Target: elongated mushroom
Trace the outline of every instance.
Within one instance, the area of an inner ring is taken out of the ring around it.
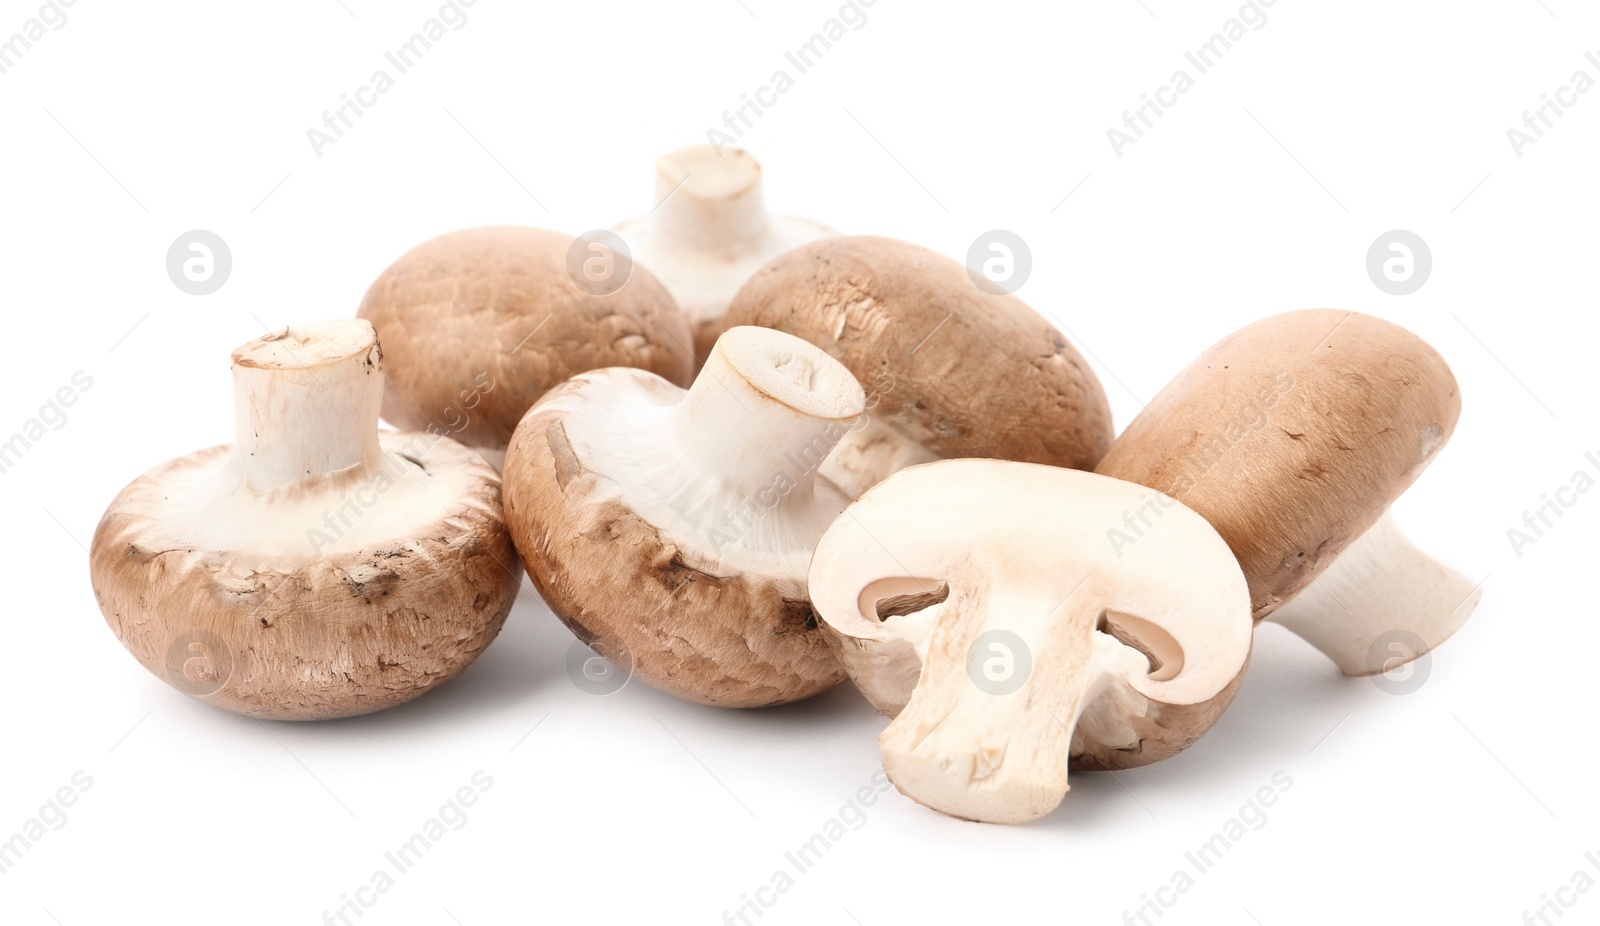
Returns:
[[[822,472],[853,496],[899,468],[936,459],[968,457],[994,458],[1090,469],[1100,460],[1112,438],[1111,416],[1104,391],[1090,368],[1056,328],[1013,295],[994,295],[978,288],[965,265],[919,246],[886,238],[846,237],[818,241],[791,251],[763,267],[741,290],[728,310],[728,325],[758,325],[784,331],[816,344],[838,360],[876,394],[868,425],[852,432]]]
[[[664,155],[655,163],[655,209],[650,214],[619,224],[615,230],[626,240],[636,259],[658,276],[689,318],[697,362],[704,362],[723,329],[726,310],[737,291],[754,272],[771,259],[801,244],[838,234],[829,227],[804,218],[769,215],[765,204],[760,163],[740,148],[719,152],[710,146],[695,146]]]
[[[1132,483],[1057,467],[989,460],[951,460],[915,466],[891,475],[854,502],[823,536],[810,569],[810,590],[817,613],[838,638],[843,662],[859,687],[895,717],[879,738],[885,771],[902,793],[942,813],[983,822],[1020,823],[1043,816],[1059,804],[1068,789],[1069,754],[1117,747],[1130,738],[1144,738],[1147,751],[1175,753],[1193,742],[1226,706],[1249,655],[1252,625],[1245,577],[1221,537],[1203,518],[1171,499]],[[1162,529],[1118,557],[1105,543],[1105,531],[1132,507],[1154,504],[1163,511]]]
[[[1262,621],[1299,596],[1311,595],[1302,606],[1286,611],[1281,622],[1324,651],[1347,673],[1366,674],[1398,666],[1407,656],[1384,645],[1391,633],[1417,638],[1406,650],[1411,659],[1439,645],[1467,619],[1479,596],[1472,582],[1423,555],[1380,519],[1394,500],[1413,483],[1449,439],[1460,413],[1460,394],[1448,365],[1429,344],[1397,325],[1359,313],[1318,308],[1275,315],[1244,327],[1209,349],[1157,395],[1112,446],[1096,471],[1156,488],[1180,500],[1210,520],[1237,555],[1250,584],[1254,617]],[[1108,538],[1121,549],[1130,549],[1161,528],[1145,511],[1139,512]]]
[[[522,416],[545,391],[582,371],[617,366],[639,367],[686,386],[694,373],[688,323],[665,288],[648,272],[603,242],[587,243],[560,232],[509,226],[475,228],[442,235],[413,248],[388,267],[368,289],[357,315],[375,325],[387,350],[389,368],[382,416],[399,428],[449,436],[477,450],[498,467],[509,437]],[[574,274],[593,258],[605,285],[579,285]]]
[[[163,463],[131,482],[110,504],[93,537],[90,566],[93,588],[109,626],[144,666],[176,688],[221,708],[265,719],[324,719],[376,711],[410,700],[457,675],[495,638],[519,588],[515,554],[502,514],[497,475],[476,454],[453,441],[427,434],[378,431],[384,357],[371,324],[353,319],[291,327],[248,342],[232,354],[237,441]]]
[[[806,570],[816,541],[849,500],[817,472],[821,461],[863,411],[864,391],[846,370],[811,344],[765,328],[734,328],[717,341],[705,366],[687,392],[645,371],[617,368],[586,373],[551,391],[519,424],[506,455],[504,494],[512,534],[533,581],[553,612],[585,643],[654,687],[703,704],[744,707],[778,704],[814,695],[842,680],[843,671],[813,617],[806,591]]]

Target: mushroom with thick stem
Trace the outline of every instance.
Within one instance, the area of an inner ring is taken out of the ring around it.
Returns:
[[[997,458],[1091,470],[1113,438],[1111,416],[1104,390],[1086,362],[1055,327],[1014,295],[989,293],[975,285],[966,266],[914,244],[878,237],[841,237],[814,242],[791,251],[763,267],[740,291],[728,311],[728,325],[758,325],[784,331],[814,343],[839,360],[864,384],[874,384],[876,402],[867,425],[851,433],[822,471],[853,496],[902,467],[943,458]]]
[[[530,576],[552,611],[583,641],[652,686],[684,698],[714,705],[752,707],[789,702],[816,694],[842,681],[843,671],[813,616],[806,591],[806,570],[816,541],[849,500],[817,472],[822,459],[864,412],[864,391],[843,367],[807,342],[767,329],[735,328],[724,334],[687,392],[645,371],[617,368],[586,373],[553,390],[528,413],[514,433],[505,462],[504,494],[509,524]]]
[[[651,213],[615,226],[636,258],[663,282],[688,317],[697,363],[703,363],[724,327],[724,315],[735,294],[752,274],[771,259],[801,244],[839,234],[825,225],[799,217],[769,215],[764,200],[761,165],[745,150],[696,146],[672,152],[658,159],[655,166],[655,208]]]
[[[1328,309],[1285,312],[1248,325],[1212,346],[1159,393],[1116,440],[1096,471],[1156,488],[1180,500],[1210,520],[1238,556],[1251,588],[1253,614],[1261,622],[1305,593],[1308,600],[1284,613],[1280,622],[1322,650],[1351,675],[1383,672],[1438,646],[1466,621],[1480,596],[1475,584],[1415,549],[1382,515],[1438,454],[1453,432],[1462,406],[1458,386],[1445,360],[1425,341],[1400,326],[1360,313]],[[1133,518],[1108,539],[1118,546],[1142,543],[1141,534],[1162,529],[1147,516]],[[1400,641],[1404,654],[1387,646]]]
[[[1023,823],[1049,813],[1066,794],[1069,758],[1084,740],[1096,748],[1114,748],[1132,736],[1158,742],[1170,754],[1188,746],[1226,707],[1249,655],[1252,625],[1245,577],[1224,541],[1203,518],[1172,499],[1133,483],[1056,467],[991,460],[950,460],[915,466],[889,476],[853,503],[820,540],[810,570],[811,597],[818,614],[838,639],[842,660],[859,687],[896,716],[879,738],[886,773],[903,793],[941,813],[982,822]],[[1130,508],[1150,504],[1163,510],[1163,529],[1118,557],[1105,543],[1105,531]]]
[[[583,371],[616,366],[638,367],[685,386],[694,374],[689,325],[666,289],[650,273],[600,241],[586,245],[570,235],[533,228],[506,226],[467,229],[439,236],[408,251],[383,272],[368,289],[357,314],[377,327],[389,357],[382,416],[399,428],[448,435],[477,450],[498,467],[513,429],[527,410],[548,389]],[[606,283],[581,289],[573,276],[574,254],[589,254],[585,247],[604,249]]]
[[[498,477],[476,454],[453,441],[428,434],[379,431],[384,356],[371,324],[355,319],[290,327],[247,343],[232,354],[237,441],[164,463],[130,483],[107,508],[91,545],[91,578],[99,604],[113,631],[146,668],[184,692],[228,710],[268,719],[322,719],[366,713],[403,703],[450,679],[471,663],[496,636],[517,595],[516,557],[502,513]]]

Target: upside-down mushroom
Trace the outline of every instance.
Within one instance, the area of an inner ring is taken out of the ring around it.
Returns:
[[[504,492],[508,521],[531,578],[553,612],[586,644],[655,688],[713,706],[754,707],[789,702],[816,694],[842,681],[843,671],[813,616],[806,590],[806,571],[816,541],[849,500],[817,472],[823,458],[864,412],[864,391],[843,367],[805,341],[768,329],[736,328],[724,334],[687,392],[645,371],[617,368],[584,373],[545,395],[516,428],[505,461]]]
[[[690,320],[697,363],[703,363],[724,327],[724,316],[735,293],[754,272],[771,259],[801,244],[838,234],[823,224],[799,217],[770,215],[765,206],[761,165],[745,150],[695,146],[666,154],[655,163],[655,208],[650,214],[619,224],[615,230],[624,238],[635,258],[662,281]]]
[[[353,319],[290,327],[249,342],[233,353],[236,441],[163,463],[133,481],[110,503],[94,535],[90,561],[92,585],[109,626],[144,666],[176,688],[216,706],[260,718],[297,720],[342,717],[391,707],[423,694],[461,672],[496,637],[519,588],[515,554],[502,514],[498,478],[479,456],[451,439],[378,430],[385,360],[371,324]]]

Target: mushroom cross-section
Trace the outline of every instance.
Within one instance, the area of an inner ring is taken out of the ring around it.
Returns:
[[[1221,537],[1205,520],[1179,503],[1140,486],[1090,473],[1032,464],[986,460],[952,460],[914,466],[886,478],[849,507],[820,540],[810,571],[811,596],[818,614],[836,635],[846,669],[871,700],[896,717],[879,738],[887,775],[904,794],[942,813],[983,822],[1028,822],[1054,809],[1068,790],[1069,757],[1084,739],[1107,749],[1145,738],[1161,739],[1170,754],[1188,745],[1226,705],[1249,654],[1252,624],[1244,575]],[[1146,503],[1163,511],[1161,527],[1119,558],[1106,543],[1106,528]]]
[[[713,705],[751,707],[782,703],[813,695],[843,680],[843,672],[814,618],[806,592],[806,570],[816,541],[849,500],[817,472],[822,460],[863,413],[864,391],[843,367],[805,341],[767,329],[735,328],[722,335],[689,391],[642,371],[617,368],[583,374],[552,391],[523,418],[507,451],[504,480],[508,521],[530,576],[552,611],[583,641],[642,680],[675,695]]]
[[[291,327],[253,340],[233,353],[236,442],[163,463],[130,483],[109,505],[91,542],[91,581],[108,625],[144,666],[176,688],[216,706],[265,719],[320,719],[367,713],[408,701],[458,674],[494,639],[511,608],[518,588],[515,553],[503,518],[497,474],[477,455],[454,441],[427,434],[378,431],[384,358],[371,324],[354,319]]]
[[[662,281],[690,320],[697,363],[703,363],[724,327],[726,308],[743,283],[767,261],[799,245],[838,234],[829,227],[804,218],[768,214],[764,198],[761,165],[748,152],[738,149],[718,150],[710,146],[695,146],[664,155],[655,163],[655,208],[650,214],[618,225],[615,230],[625,238],[635,258]]]

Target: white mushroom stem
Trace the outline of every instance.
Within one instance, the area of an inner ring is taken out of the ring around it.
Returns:
[[[250,492],[261,494],[305,478],[344,470],[379,458],[378,425],[383,388],[378,341],[372,325],[362,320],[350,319],[284,329],[239,349],[233,356],[236,437],[230,466],[243,475]]]
[[[698,540],[697,551],[717,566],[775,572],[801,580],[815,542],[847,501],[835,488],[816,479],[819,466],[862,411],[865,398],[859,383],[831,357],[800,339],[769,329],[737,327],[722,335],[685,397],[662,413],[616,423],[627,430],[625,458],[635,470],[639,492],[632,505],[648,522],[670,528],[676,536]]]
[[[1387,512],[1374,526],[1358,538],[1307,588],[1267,618],[1295,632],[1332,659],[1345,674],[1361,676],[1388,672],[1436,648],[1465,623],[1481,598],[1481,588],[1470,579],[1430,557],[1406,538]]]
[[[1148,664],[1138,653],[1096,629],[1102,609],[1095,595],[1080,592],[1057,604],[1035,596],[1009,596],[997,588],[987,606],[947,607],[931,638],[919,682],[907,706],[879,737],[886,772],[899,789],[922,803],[949,815],[988,822],[1017,823],[1035,819],[1055,809],[1068,790],[1068,764],[1074,729],[1085,707],[1125,672],[1147,672]],[[1004,635],[983,635],[1001,629]]]
[[[718,155],[709,145],[681,150],[658,159],[656,166],[656,198],[660,204],[655,213],[655,228],[665,246],[697,250],[735,252],[745,249],[769,225],[761,182],[761,168],[754,158],[742,150],[730,150]]]

